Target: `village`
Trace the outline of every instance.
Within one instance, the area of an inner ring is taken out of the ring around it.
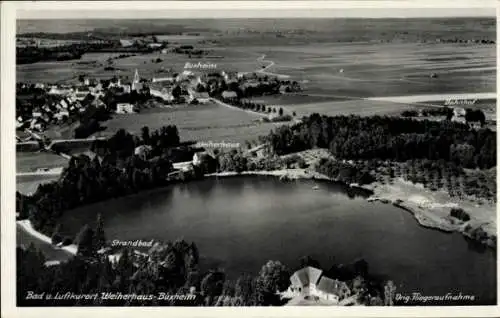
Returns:
[[[17,83],[17,108],[16,129],[20,130],[27,129],[42,133],[51,125],[63,125],[78,118],[90,108],[101,108],[111,113],[122,114],[132,114],[140,111],[142,105],[153,100],[158,107],[168,107],[186,104],[193,105],[209,103],[217,98],[226,101],[235,101],[256,96],[272,94],[282,94],[300,91],[300,85],[296,82],[286,81],[273,77],[252,72],[248,73],[219,71],[197,72],[193,69],[204,69],[204,64],[194,64],[186,63],[185,68],[182,72],[178,73],[172,70],[166,70],[162,72],[160,77],[142,78],[136,68],[131,81],[128,76],[114,76],[109,79],[98,79],[83,75],[78,76],[78,82],[73,84],[23,83]],[[215,64],[208,64],[208,69],[212,69]],[[267,109],[271,116],[271,107]],[[277,110],[272,110],[275,115]]]

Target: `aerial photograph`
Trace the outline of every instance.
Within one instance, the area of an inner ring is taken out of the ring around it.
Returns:
[[[15,121],[16,133],[16,278],[16,304],[20,307],[102,306],[468,306],[497,305],[496,72],[496,10],[438,10],[431,16],[416,11],[406,17],[386,11],[386,17],[373,10],[373,17],[335,14],[331,17],[159,18],[16,19]]]

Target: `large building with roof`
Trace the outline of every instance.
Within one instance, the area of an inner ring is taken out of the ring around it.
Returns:
[[[290,285],[287,291],[282,294],[282,297],[286,298],[290,298],[311,296],[336,303],[350,296],[351,292],[346,283],[338,280],[329,278],[323,275],[323,271],[314,267],[309,266],[296,271],[290,278]]]

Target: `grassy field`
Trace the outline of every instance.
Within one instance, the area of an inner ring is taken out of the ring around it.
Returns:
[[[239,143],[243,146],[246,140],[256,139],[260,135],[265,135],[277,124],[267,123],[261,123],[257,122],[260,116],[239,110],[213,104],[204,104],[206,105],[188,106],[179,106],[175,108],[167,109],[149,109],[137,114],[113,115],[113,119],[101,124],[107,128],[95,135],[100,136],[109,136],[122,128],[132,133],[140,135],[142,127],[148,126],[151,131],[167,125],[173,124],[178,127],[181,140],[213,141],[218,142]]]
[[[56,181],[58,178],[58,176],[51,176],[38,175],[34,176],[20,176],[16,177],[16,190],[23,194],[29,195],[35,192],[40,184]]]
[[[381,101],[375,101],[358,99],[360,100],[336,101],[312,103],[306,104],[288,105],[283,108],[289,112],[295,112],[299,116],[308,115],[312,113],[318,113],[332,116],[341,115],[349,115],[349,114],[362,116],[379,115],[397,115],[406,109],[413,109],[414,105],[409,104]]]
[[[16,172],[28,172],[37,170],[39,168],[53,168],[57,167],[66,166],[67,160],[60,156],[56,155],[52,153],[44,152],[16,152]]]

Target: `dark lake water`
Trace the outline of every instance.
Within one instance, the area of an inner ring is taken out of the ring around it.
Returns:
[[[83,224],[93,225],[99,212],[103,215],[108,239],[174,240],[180,238],[197,243],[200,252],[202,269],[222,266],[230,277],[235,278],[244,272],[255,274],[267,260],[279,260],[291,268],[298,266],[300,257],[309,255],[318,260],[325,270],[334,264],[351,262],[363,257],[369,264],[370,272],[389,277],[398,284],[398,292],[405,293],[419,292],[425,295],[465,294],[474,295],[479,303],[496,302],[496,255],[490,250],[478,251],[458,233],[449,234],[420,227],[411,214],[393,206],[376,202],[367,202],[363,197],[349,198],[342,186],[320,182],[318,190],[313,190],[314,181],[282,182],[272,177],[246,177],[238,178],[212,179],[176,185],[154,191],[95,204],[65,212],[62,229],[75,234]]]

